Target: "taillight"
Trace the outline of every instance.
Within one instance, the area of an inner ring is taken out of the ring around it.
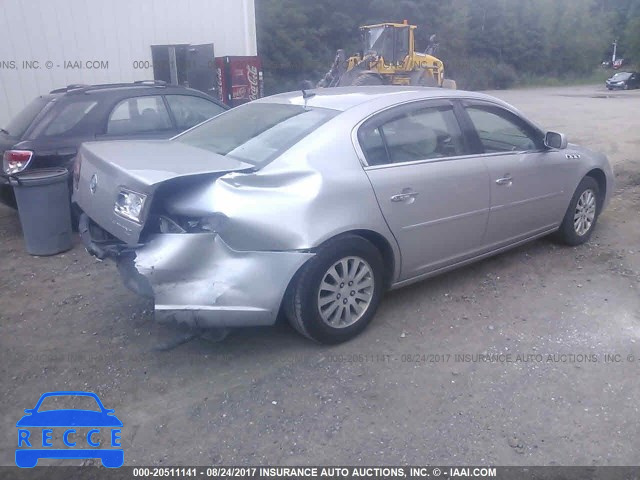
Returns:
[[[5,173],[12,174],[20,172],[24,170],[30,162],[33,155],[33,151],[23,150],[8,150],[4,152],[3,159],[3,169]]]
[[[81,169],[81,158],[82,157],[78,156],[74,158],[73,173],[73,185],[75,190],[77,190],[79,186],[80,175]]]

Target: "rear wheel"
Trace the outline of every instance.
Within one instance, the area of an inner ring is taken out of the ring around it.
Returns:
[[[358,86],[369,86],[382,85],[383,82],[379,75],[372,73],[362,73],[356,77],[351,85]]]
[[[557,235],[562,242],[572,246],[579,245],[589,240],[596,225],[601,203],[599,185],[592,177],[586,176],[580,183],[573,196]]]
[[[372,319],[380,301],[384,284],[383,277],[383,261],[380,253],[375,246],[365,239],[355,235],[344,235],[331,240],[320,247],[314,256],[294,278],[285,298],[285,311],[292,326],[302,334],[320,343],[333,344],[344,342],[353,338],[363,331]]]

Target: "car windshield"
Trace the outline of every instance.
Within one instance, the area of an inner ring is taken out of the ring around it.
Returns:
[[[38,409],[38,412],[67,409],[80,410],[96,411],[100,412],[101,410],[95,399],[91,396],[79,395],[54,395],[44,398]]]
[[[620,73],[616,73],[612,78],[613,81],[622,81],[628,79],[631,75],[631,73],[625,72],[618,72]]]
[[[339,113],[339,111],[284,104],[257,103],[240,106],[220,115],[174,138],[173,140],[229,157],[257,166],[261,166],[274,159],[303,138]]]
[[[38,97],[29,104],[19,113],[15,116],[5,128],[9,135],[16,138],[20,138],[30,126],[36,117],[48,103],[50,100],[43,97]]]

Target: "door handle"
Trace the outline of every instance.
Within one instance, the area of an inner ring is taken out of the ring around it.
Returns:
[[[411,191],[407,191],[400,194],[397,194],[390,197],[391,202],[402,202],[416,197],[420,193]]]
[[[506,174],[505,177],[496,180],[496,184],[500,185],[504,185],[508,186],[512,184],[513,183],[513,179],[510,174]]]

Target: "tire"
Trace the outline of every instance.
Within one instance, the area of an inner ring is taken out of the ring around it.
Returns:
[[[354,86],[370,86],[383,85],[383,82],[379,75],[371,73],[362,73],[355,78],[352,84]]]
[[[305,264],[294,277],[285,296],[284,309],[290,323],[301,334],[319,343],[328,344],[338,344],[352,339],[365,329],[375,314],[383,292],[384,284],[382,256],[376,247],[366,239],[352,234],[346,234],[330,240],[318,248],[315,256]],[[346,276],[343,265],[347,266]],[[348,281],[356,282],[351,286]]]
[[[564,243],[571,246],[576,246],[587,242],[590,238],[596,225],[602,203],[598,183],[591,177],[587,176],[582,179],[575,192],[572,198],[561,225],[556,235],[559,240]],[[577,215],[581,215],[580,219]]]

